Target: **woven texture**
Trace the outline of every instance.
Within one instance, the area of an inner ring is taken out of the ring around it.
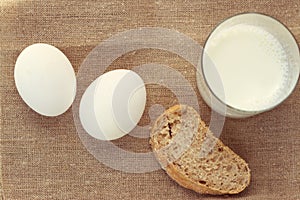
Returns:
[[[16,58],[25,47],[33,43],[42,42],[51,44],[62,50],[70,60],[76,72],[87,55],[100,42],[119,32],[140,27],[161,27],[178,30],[203,45],[210,32],[221,21],[230,16],[243,12],[258,12],[270,15],[278,19],[286,25],[300,42],[300,0],[272,0],[226,1],[221,0],[169,1],[158,0],[154,1],[143,0],[133,1],[112,1],[50,0],[46,1],[36,0],[0,0],[0,16],[1,110],[1,168],[2,178],[0,183],[2,199],[105,199],[109,200],[120,199],[126,200],[139,199],[203,199],[218,200],[223,198],[204,196],[182,188],[170,179],[163,170],[140,174],[134,174],[117,171],[106,166],[95,159],[85,148],[79,138],[75,128],[71,109],[61,116],[54,118],[43,117],[34,112],[22,101],[14,85],[13,72]],[[227,119],[220,139],[248,162],[252,172],[251,186],[242,193],[232,198],[237,199],[255,200],[262,199],[300,200],[300,88],[300,84],[287,100],[274,110],[246,119]],[[197,92],[195,75],[190,63],[169,52],[148,49],[126,54],[113,62],[110,68],[131,68],[140,64],[154,62],[168,65],[183,73]],[[170,91],[158,86],[147,86],[148,98],[146,113],[152,104],[161,104],[168,108],[176,103]],[[118,147],[131,151],[142,152],[149,150],[148,141],[126,137],[115,142]],[[210,112],[197,91],[198,98],[204,120],[209,124]],[[145,114],[141,122],[147,124],[149,120]]]

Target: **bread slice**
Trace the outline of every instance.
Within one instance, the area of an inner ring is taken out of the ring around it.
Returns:
[[[195,191],[199,193],[216,195],[229,194],[237,194],[244,190],[250,183],[250,170],[247,163],[230,149],[226,146],[217,138],[212,133],[201,119],[198,113],[191,107],[184,105],[177,105],[168,109],[157,119],[152,128],[151,133],[150,144],[157,159],[169,176],[179,184],[184,187]]]

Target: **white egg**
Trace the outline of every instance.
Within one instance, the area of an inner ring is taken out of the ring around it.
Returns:
[[[141,118],[145,108],[146,102],[146,91],[144,82],[138,74],[130,70],[121,69],[108,72],[102,75],[92,82],[83,95],[80,103],[79,116],[83,127],[88,134],[97,139],[104,140],[112,140],[120,138],[127,134],[135,128]]]
[[[14,71],[14,75],[16,87],[21,97],[29,107],[41,115],[50,116],[57,116],[65,112],[71,105],[75,97],[76,91],[76,78],[74,70],[68,58],[57,48],[51,45],[38,43],[39,44],[34,44],[24,49],[17,59]]]

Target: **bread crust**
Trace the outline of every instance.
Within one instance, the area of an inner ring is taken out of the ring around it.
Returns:
[[[220,195],[225,194],[221,192],[213,189],[208,188],[207,186],[203,186],[199,184],[197,184],[191,180],[187,178],[179,172],[176,169],[173,164],[171,164],[166,167],[166,171],[169,176],[181,186],[199,193],[203,194]]]
[[[221,140],[218,139],[218,145],[223,147],[224,151],[226,151],[245,165],[249,172],[249,176],[247,178],[247,185],[239,190],[229,191],[215,189],[199,183],[194,181],[180,172],[176,167],[174,163],[168,163],[164,168],[164,169],[169,176],[181,186],[199,193],[204,194],[218,195],[229,194],[235,194],[239,193],[245,189],[250,183],[250,170],[247,163],[240,157],[235,153],[228,147],[223,144]],[[175,105],[167,110],[161,115],[160,115],[156,121],[157,122],[163,118],[165,116],[175,112],[181,110],[183,106],[188,107],[184,105]],[[155,145],[152,137],[155,131],[158,127],[156,122],[153,128],[152,127],[150,142],[149,142],[153,150],[155,151]],[[156,153],[155,154],[155,155],[157,159],[161,164],[161,161],[166,159]],[[205,124],[200,118],[200,115],[199,117],[199,126],[202,126],[203,128],[207,128]]]

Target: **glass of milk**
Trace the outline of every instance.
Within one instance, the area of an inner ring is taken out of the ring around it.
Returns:
[[[299,49],[296,41],[292,34],[283,24],[271,17],[262,14],[254,13],[247,13],[234,16],[224,21],[215,28],[206,41],[203,52],[201,61],[199,62],[197,76],[197,84],[200,92],[206,103],[216,111],[229,117],[239,118],[252,116],[269,110],[275,107],[285,100],[293,91],[298,81],[300,68],[300,62]]]

